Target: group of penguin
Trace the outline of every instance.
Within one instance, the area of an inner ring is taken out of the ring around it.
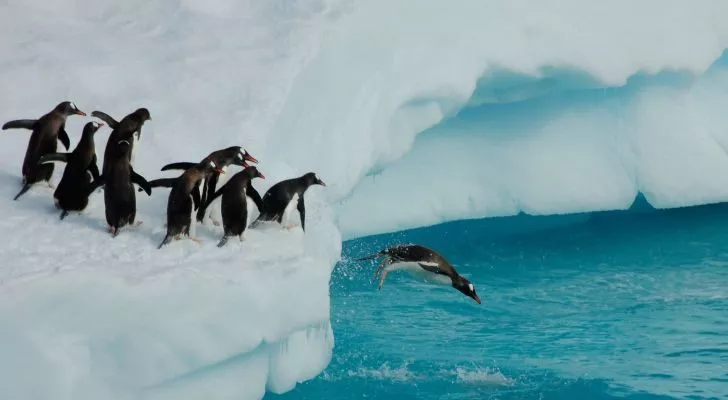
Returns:
[[[141,222],[135,222],[136,206],[135,184],[150,197],[153,187],[171,187],[167,205],[167,232],[158,249],[184,236],[199,242],[189,231],[196,220],[203,223],[208,207],[221,196],[221,214],[224,233],[217,247],[223,247],[231,237],[238,236],[241,241],[248,226],[247,196],[251,198],[259,210],[259,216],[249,227],[255,227],[260,221],[275,221],[281,224],[290,217],[294,209],[299,211],[301,227],[305,232],[305,215],[304,194],[311,185],[326,185],[315,173],[310,172],[296,178],[281,181],[272,186],[261,198],[250,182],[255,178],[265,179],[263,174],[247,162],[259,162],[239,145],[214,151],[198,162],[179,162],[166,165],[161,170],[185,170],[180,176],[149,181],[133,170],[132,163],[135,148],[139,141],[144,123],[152,119],[148,108],[139,108],[118,121],[102,111],[95,111],[90,114],[104,122],[89,122],[84,126],[81,138],[74,150],[67,153],[57,152],[57,141],[61,142],[66,150],[70,150],[70,139],[65,129],[66,118],[72,115],[88,116],[72,102],[64,100],[49,112],[37,119],[12,120],[3,124],[2,129],[26,129],[32,131],[22,166],[22,188],[13,200],[17,200],[35,184],[43,182],[55,190],[53,195],[56,208],[61,210],[61,221],[71,212],[80,213],[87,207],[91,193],[103,186],[106,222],[113,238],[126,226],[138,226]],[[98,169],[94,135],[105,123],[112,130],[105,148],[102,169]],[[230,164],[244,167],[216,191],[216,185]],[[51,182],[55,162],[66,163],[60,183],[54,188]]]
[[[120,227],[137,226],[142,222],[135,222],[136,210],[135,184],[150,197],[153,187],[171,187],[167,205],[167,232],[158,249],[183,236],[200,241],[190,234],[190,228],[196,222],[204,222],[206,210],[221,195],[221,214],[224,233],[217,247],[223,247],[231,237],[238,236],[241,241],[248,226],[247,197],[252,199],[259,211],[259,217],[249,226],[253,228],[260,222],[289,220],[294,208],[299,212],[301,228],[305,231],[305,215],[304,194],[311,185],[326,185],[314,172],[276,183],[261,197],[251,184],[254,178],[265,179],[262,173],[247,163],[259,161],[238,145],[214,151],[198,162],[178,162],[165,165],[161,170],[185,170],[180,176],[149,181],[133,170],[132,163],[135,145],[139,141],[144,123],[152,119],[149,110],[141,107],[118,121],[102,111],[95,111],[90,114],[104,122],[88,122],[84,127],[80,141],[71,153],[57,153],[57,141],[61,142],[66,150],[70,150],[70,139],[65,129],[66,117],[73,115],[87,116],[73,102],[65,101],[60,103],[51,111],[37,119],[12,120],[3,125],[2,129],[26,129],[32,131],[22,166],[22,188],[13,200],[18,199],[35,184],[45,182],[52,188],[51,180],[55,162],[66,162],[62,177],[53,194],[55,206],[61,210],[60,219],[64,219],[71,212],[80,213],[87,207],[91,194],[102,186],[104,191],[105,215],[111,237],[117,237]],[[375,279],[380,276],[380,290],[389,272],[403,270],[432,283],[451,286],[480,304],[480,300],[472,283],[460,275],[448,261],[434,250],[417,244],[392,245],[375,254],[357,259],[359,261],[384,258],[375,272]],[[102,169],[98,169],[94,135],[105,122],[112,130],[105,148]],[[215,190],[220,177],[230,165],[242,166],[242,170],[234,175],[220,188]]]

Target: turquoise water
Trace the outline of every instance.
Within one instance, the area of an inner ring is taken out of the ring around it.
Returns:
[[[345,242],[344,259],[336,268],[331,281],[332,319],[336,340],[333,360],[324,373],[283,396],[266,396],[271,399],[334,399],[357,398],[396,399],[728,399],[728,205],[663,211],[605,213],[559,217],[521,217],[457,222],[423,229]],[[372,262],[356,264],[347,260],[394,242],[417,242],[440,250],[475,286],[483,302],[480,306],[453,289],[416,282],[406,273],[391,273],[381,292],[370,282],[376,265]]]

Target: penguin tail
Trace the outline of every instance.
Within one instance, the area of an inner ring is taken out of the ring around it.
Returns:
[[[379,257],[384,256],[387,254],[386,250],[383,250],[376,253],[359,258],[354,259],[353,261],[364,261],[374,259]]]
[[[229,239],[229,236],[225,235],[219,242],[217,245],[218,248],[225,246]]]
[[[158,249],[160,249],[164,246],[170,243],[172,239],[172,238],[168,233],[158,247]]]
[[[27,183],[25,183],[23,187],[21,189],[12,200],[16,201],[22,196],[31,188],[31,184]]]

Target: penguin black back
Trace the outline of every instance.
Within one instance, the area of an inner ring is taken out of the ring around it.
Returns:
[[[212,160],[206,160],[188,169],[178,178],[170,182],[172,188],[168,197],[167,212],[167,232],[163,240],[158,247],[158,249],[169,243],[183,234],[195,241],[200,241],[190,235],[190,229],[193,222],[192,214],[194,203],[198,202],[200,198],[195,198],[193,193],[200,194],[196,189],[200,181],[212,172],[225,173]]]
[[[40,156],[57,152],[57,141],[60,140],[66,149],[70,149],[70,140],[65,129],[66,118],[70,115],[80,115],[85,116],[86,114],[78,109],[74,103],[69,101],[65,101],[58,104],[53,110],[36,120],[29,119],[9,121],[3,125],[2,129],[27,129],[32,131],[25,155],[22,167],[23,187],[14,199],[16,200],[30,189],[31,185],[41,181],[50,182],[55,166],[51,163],[39,164]]]
[[[256,167],[251,166],[244,169],[236,174],[224,185],[208,199],[208,204],[215,200],[217,197],[222,196],[221,205],[221,210],[224,233],[223,237],[218,244],[218,247],[223,247],[231,236],[238,236],[242,242],[243,235],[247,227],[248,215],[246,190],[252,179],[257,177],[265,180],[265,178]]]
[[[89,122],[84,127],[81,139],[72,153],[53,153],[44,155],[40,158],[39,163],[46,163],[58,161],[66,163],[62,177],[54,193],[54,197],[57,207],[62,210],[61,219],[65,217],[69,211],[82,211],[87,207],[93,181],[100,179],[95,148],[94,135],[103,124]]]
[[[115,237],[121,228],[127,225],[137,225],[141,222],[135,224],[136,208],[136,198],[133,183],[137,184],[144,189],[147,194],[151,196],[151,187],[145,178],[135,172],[129,161],[128,154],[131,150],[131,143],[126,140],[121,140],[110,148],[109,158],[103,161],[108,161],[107,169],[92,187],[92,191],[99,186],[104,185],[104,192],[105,214],[110,233]]]
[[[107,114],[100,111],[94,111],[90,114],[96,117],[107,123],[112,130],[106,145],[104,153],[104,159],[102,171],[105,174],[110,165],[107,161],[111,159],[114,148],[124,141],[127,141],[129,149],[125,153],[128,160],[131,161],[135,143],[141,134],[141,130],[145,122],[152,119],[148,108],[139,108],[125,117],[118,122]]]
[[[369,260],[382,257],[383,260],[375,272],[375,278],[381,273],[379,288],[381,288],[389,272],[397,270],[406,270],[416,275],[424,276],[429,280],[442,284],[448,284],[480,304],[481,302],[472,283],[458,274],[454,267],[442,256],[435,251],[422,245],[412,244],[401,244],[390,246],[374,254],[356,259],[355,261]]]
[[[259,216],[251,227],[255,227],[261,221],[276,221],[281,224],[292,211],[294,206],[299,211],[301,227],[305,232],[305,209],[304,196],[305,192],[310,186],[315,185],[325,186],[325,184],[314,172],[309,172],[299,177],[281,181],[272,186],[265,194],[262,199],[262,203],[261,212]]]
[[[231,146],[227,148],[213,151],[200,162],[213,161],[220,168],[224,170],[230,165],[236,165],[245,168],[249,166],[246,162],[258,163],[258,160],[240,146]],[[220,174],[216,172],[212,172],[206,177],[202,186],[200,207],[198,208],[196,218],[198,222],[203,222],[205,217],[206,212],[210,203],[207,200],[215,191],[220,178]],[[260,210],[262,206],[262,200],[260,195],[249,182],[246,192]],[[195,165],[195,163],[189,162],[176,162],[164,166],[160,169],[163,171],[175,169],[189,169]]]

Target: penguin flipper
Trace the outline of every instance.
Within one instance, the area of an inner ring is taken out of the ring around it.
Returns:
[[[247,196],[251,198],[260,212],[262,212],[263,208],[263,202],[261,197],[259,193],[254,188],[251,181],[249,181],[247,185],[246,192]]]
[[[166,165],[161,168],[161,171],[172,170],[186,170],[196,165],[195,163],[187,162],[179,162],[175,163],[171,163]]]
[[[50,154],[45,154],[39,158],[38,163],[39,164],[49,163],[58,161],[59,162],[68,162],[68,157],[71,153],[48,153]]]
[[[70,149],[70,139],[66,131],[65,130],[65,124],[63,124],[60,129],[58,133],[58,140],[63,144],[67,151]]]
[[[104,185],[105,184],[104,177],[103,175],[96,178],[95,178],[93,182],[90,185],[88,191],[87,196],[89,196],[98,188]]]
[[[219,173],[211,173],[205,181],[205,184],[203,188],[203,196],[200,203],[201,203],[196,216],[197,220],[201,222],[204,220],[205,211],[211,202],[206,201],[212,194],[215,190],[219,177]]]
[[[198,191],[197,188],[193,188],[192,192],[191,190],[191,195],[193,200],[194,206],[194,210],[198,210],[200,206],[201,200],[199,189]]]
[[[173,187],[176,182],[177,182],[178,178],[159,178],[161,179],[156,179],[149,182],[150,187],[166,187],[170,188]]]
[[[297,208],[299,212],[302,230],[305,231],[305,207],[304,203],[303,196],[300,196],[298,199]]]
[[[119,123],[113,118],[107,114],[103,112],[99,111],[92,111],[91,115],[100,119],[106,123],[111,129],[115,129],[118,125]]]
[[[212,202],[223,193],[229,182],[229,181],[226,183],[212,195],[209,195],[204,205],[205,208],[209,207]]]
[[[94,156],[88,168],[88,169],[91,173],[94,180],[98,180],[100,176],[100,172],[97,165],[97,158],[98,157]]]
[[[440,269],[438,264],[425,262],[418,262],[421,268],[425,269],[427,271],[437,274],[444,275],[448,276],[447,275],[442,269]]]
[[[6,122],[2,127],[3,130],[10,129],[27,129],[32,130],[36,124],[37,120],[31,119],[22,119],[20,120],[14,120]]]
[[[130,167],[131,176],[131,180],[132,182],[138,184],[150,197],[151,195],[152,188],[149,182],[143,177],[137,173]]]

